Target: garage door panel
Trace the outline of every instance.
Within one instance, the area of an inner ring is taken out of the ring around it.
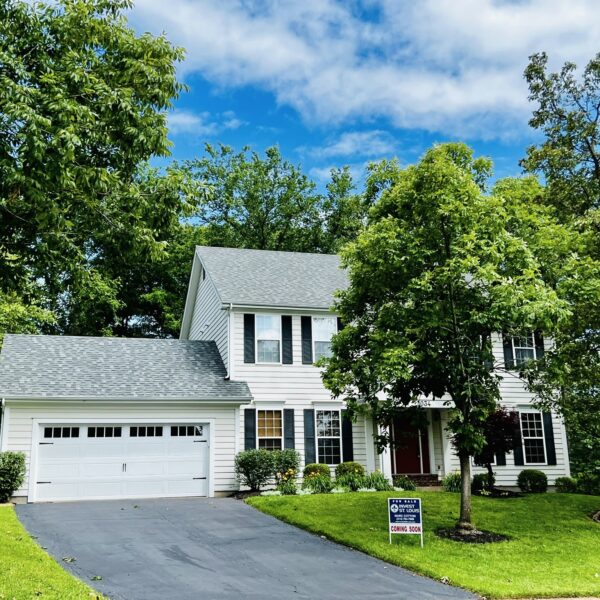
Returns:
[[[38,448],[36,495],[37,501],[113,498],[123,498],[177,496],[205,496],[208,492],[208,475],[209,447],[205,440],[208,436],[208,425],[203,423],[201,436],[170,437],[170,425],[163,424],[163,436],[130,438],[128,424],[118,424],[122,432],[122,437],[87,437],[87,426],[80,426],[80,437],[41,442]]]

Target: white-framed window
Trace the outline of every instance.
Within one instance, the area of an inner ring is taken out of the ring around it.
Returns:
[[[255,314],[256,340],[256,359],[258,363],[281,363],[281,317],[278,315],[269,315]]]
[[[542,414],[538,412],[520,412],[521,429],[523,444],[524,465],[546,464],[546,455],[545,440]]]
[[[332,337],[337,331],[337,317],[313,317],[312,322],[313,350],[313,359],[315,363],[322,357],[330,358],[331,354],[331,341]]]
[[[274,450],[283,450],[283,425],[282,410],[257,410],[257,445],[259,449]]]
[[[531,332],[522,336],[516,336],[511,338],[512,350],[514,363],[516,367],[524,366],[526,363],[537,358],[534,332]]]
[[[317,452],[317,462],[328,465],[336,465],[342,463],[341,424],[341,414],[339,410],[315,410]]]

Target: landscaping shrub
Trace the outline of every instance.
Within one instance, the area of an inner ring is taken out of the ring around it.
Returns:
[[[331,478],[331,471],[327,465],[314,463],[311,463],[306,465],[303,472],[303,476],[306,477],[313,474],[319,474]]]
[[[0,455],[0,503],[8,502],[15,491],[20,488],[23,482],[25,474],[25,455],[20,452],[2,452]]]
[[[416,491],[416,486],[415,482],[408,477],[404,475],[398,475],[393,477],[394,486],[401,488],[405,491]]]
[[[548,482],[547,476],[542,471],[534,469],[525,469],[519,473],[517,482],[520,489],[525,493],[543,493],[547,492]]]
[[[473,494],[485,495],[491,493],[493,490],[493,485],[491,490],[489,484],[489,477],[487,473],[479,473],[474,475],[471,486],[471,490]],[[495,483],[495,475],[493,478],[494,485]]]
[[[334,484],[329,474],[325,475],[322,473],[312,472],[304,477],[302,487],[305,490],[309,490],[313,493],[329,493],[334,488]]]
[[[367,480],[367,477],[358,473],[351,473],[353,472],[336,476],[335,484],[337,487],[341,487],[349,489],[351,491],[356,492],[361,488],[365,488],[369,487]]]
[[[393,491],[393,486],[390,482],[381,471],[375,471],[365,477],[366,487],[374,489],[378,491]]]
[[[297,487],[296,482],[294,477],[289,479],[283,480],[279,482],[276,489],[281,492],[281,495],[297,495]]]
[[[577,486],[577,481],[570,477],[560,477],[555,480],[555,484],[556,492],[561,493],[575,493],[578,491]]]
[[[451,492],[461,492],[461,476],[460,472],[449,472],[443,479],[442,484],[444,491]]]
[[[275,480],[277,484],[295,479],[300,465],[300,455],[296,450],[290,449],[285,449],[283,450],[272,451],[274,464],[274,472]]]
[[[586,473],[578,475],[577,480],[577,492],[579,493],[591,495],[600,495],[600,473]]]
[[[365,471],[364,467],[360,464],[356,462],[343,462],[336,466],[335,472],[336,478],[350,474],[363,476],[365,475]]]
[[[235,472],[239,482],[243,485],[249,487],[251,491],[259,491],[272,478],[274,471],[274,456],[272,452],[262,449],[253,449],[238,453],[235,458]]]

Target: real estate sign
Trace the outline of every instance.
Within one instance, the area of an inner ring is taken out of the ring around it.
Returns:
[[[421,546],[423,546],[423,529],[421,503],[421,498],[388,498],[389,534],[390,543],[392,543],[392,534],[413,534],[421,536]]]

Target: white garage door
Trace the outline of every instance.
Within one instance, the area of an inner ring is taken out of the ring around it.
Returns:
[[[36,475],[36,501],[194,496],[206,496],[208,492],[209,450],[209,425],[168,423],[160,424],[95,423],[91,424],[42,424],[40,428]]]

